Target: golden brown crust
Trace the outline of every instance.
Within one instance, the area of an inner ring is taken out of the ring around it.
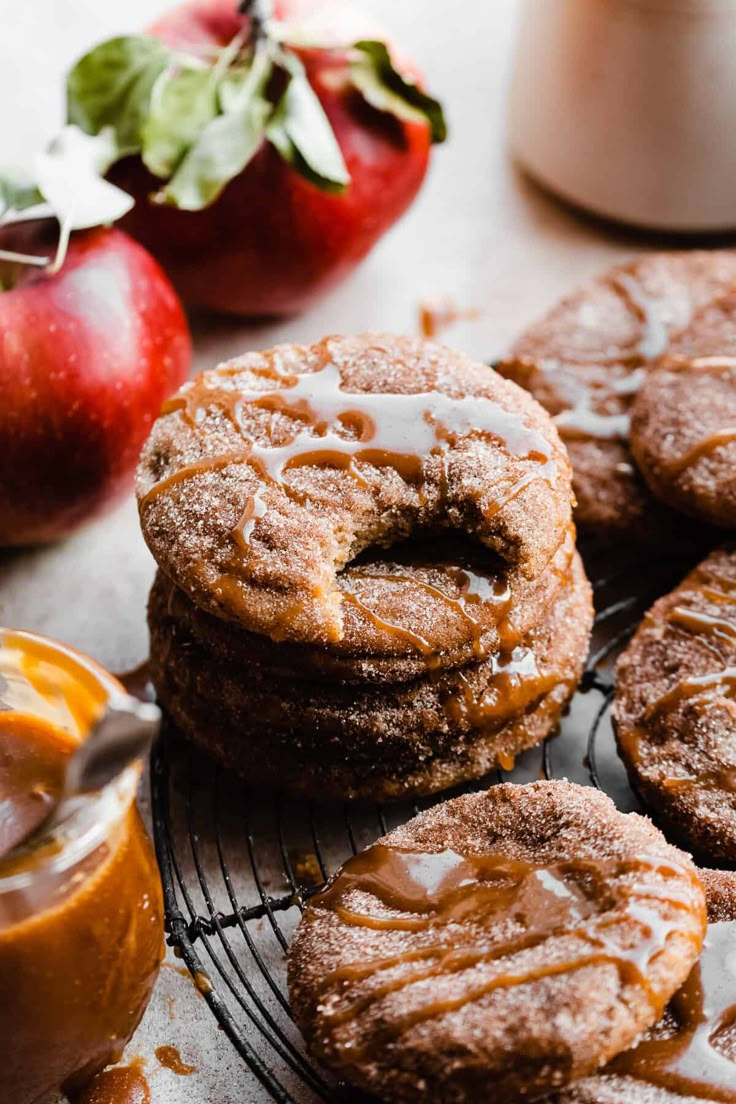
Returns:
[[[618,662],[613,716],[619,748],[632,784],[655,818],[707,862],[736,862],[736,703],[728,671],[736,665],[736,554],[722,551],[712,553],[673,591],[655,603]]]
[[[345,632],[342,600],[336,574],[366,548],[396,544],[420,530],[446,528],[480,541],[531,579],[541,573],[565,537],[571,512],[570,469],[566,453],[547,414],[525,393],[484,366],[431,342],[377,333],[351,338],[330,337],[312,346],[283,346],[265,353],[252,353],[201,377],[176,397],[157,421],[142,456],[137,485],[143,533],[162,570],[204,610],[272,638],[314,643],[340,642]],[[310,461],[273,476],[278,448],[304,433],[304,410],[310,406],[325,414],[319,436],[308,436],[312,450],[339,436],[343,452],[356,448],[356,423],[379,426],[375,440],[410,452],[420,441],[420,473],[360,457],[350,466]],[[303,401],[299,414],[289,383],[300,373],[300,387],[327,387],[327,396]],[[253,502],[257,504],[244,548],[237,529]],[[272,393],[280,402],[254,403],[255,393]],[[350,406],[373,410],[354,416]],[[347,409],[336,414],[335,396]],[[217,389],[216,402],[206,396]]]
[[[573,462],[576,520],[583,527],[632,536],[645,541],[657,540],[679,526],[677,517],[653,498],[634,464],[628,442],[628,420],[631,402],[647,371],[669,344],[672,336],[689,324],[693,311],[726,292],[736,283],[736,251],[689,251],[643,255],[629,264],[616,266],[563,299],[549,314],[522,334],[497,369],[504,375],[528,389],[555,417]]]
[[[600,791],[563,782],[540,782],[525,786],[503,785],[438,804],[378,842],[402,853],[502,856],[504,861],[537,864],[554,870],[556,864],[600,863],[606,876],[591,878],[586,919],[554,919],[546,930],[544,918],[535,913],[534,926],[543,930],[543,939],[494,959],[492,949],[529,932],[511,913],[461,911],[426,932],[425,925],[395,923],[403,918],[373,893],[356,887],[336,907],[318,900],[308,906],[289,950],[289,993],[294,1014],[313,1055],[360,1088],[394,1101],[466,1102],[486,1098],[489,1084],[498,1103],[538,1099],[554,1088],[589,1073],[629,1045],[660,1016],[663,1005],[686,978],[699,953],[705,926],[704,896],[689,858],[670,846],[647,819],[620,813]],[[580,932],[604,916],[608,933],[625,954],[647,960],[646,980],[609,959],[578,962]],[[416,961],[428,941],[467,953],[474,965],[445,972],[440,967],[424,982]],[[651,958],[645,948],[653,929],[629,912],[633,882],[651,884],[651,922],[668,930],[663,949]],[[379,920],[375,927],[348,921],[341,908]],[[356,1012],[346,1019],[339,1011],[352,1005]],[[645,855],[646,874],[636,870]],[[504,982],[494,988],[500,970]]]
[[[697,312],[688,328],[673,339],[667,355],[649,375],[635,402],[632,413],[631,446],[637,463],[653,493],[665,503],[707,523],[726,528],[736,528],[736,295],[727,295]]]
[[[274,673],[212,650],[210,635],[200,627],[205,617],[181,594],[172,603],[170,587],[160,580],[152,592],[149,614],[151,637],[151,673],[160,700],[181,733],[252,781],[292,789],[318,799],[353,797],[387,799],[432,792],[484,774],[496,765],[499,755],[511,757],[553,733],[583,671],[592,618],[591,591],[577,553],[570,572],[557,579],[555,598],[510,654],[496,655],[446,671],[429,671],[409,681],[341,685]],[[186,619],[179,614],[188,605]]]

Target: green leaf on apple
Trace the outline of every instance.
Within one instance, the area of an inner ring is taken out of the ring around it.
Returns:
[[[221,194],[227,183],[242,171],[262,144],[271,107],[266,101],[253,97],[243,107],[215,117],[201,132],[164,188],[155,194],[156,201],[187,210],[198,210],[211,204]]]
[[[413,81],[405,76],[394,66],[389,50],[384,42],[375,40],[363,40],[354,44],[355,55],[350,68],[352,82],[367,102],[378,110],[388,112],[406,121],[424,121],[429,125],[432,141],[439,144],[447,139],[447,127],[442,107],[439,101],[427,94]]]
[[[141,126],[142,158],[147,168],[155,175],[164,179],[169,178],[205,127],[214,119],[218,112],[218,98],[216,74],[212,67],[184,65],[164,72],[154,84],[148,113]]]
[[[294,55],[281,52],[277,60],[287,73],[288,82],[266,131],[267,137],[285,161],[322,190],[337,192],[344,192],[350,182],[350,176],[332,127],[319,99],[309,82],[301,62]]]
[[[156,39],[148,36],[130,36],[111,39],[95,47],[78,61],[67,76],[67,122],[77,125],[88,134],[97,134],[106,127],[111,127],[115,137],[119,157],[141,150],[143,126],[149,116],[153,89],[160,76],[169,65],[172,56],[168,48]]]

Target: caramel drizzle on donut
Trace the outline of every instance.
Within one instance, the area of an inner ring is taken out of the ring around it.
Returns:
[[[641,286],[631,274],[624,272],[610,274],[609,284],[627,304],[641,325],[641,331],[631,349],[619,355],[594,357],[581,361],[566,357],[572,364],[594,362],[601,365],[627,365],[632,369],[627,375],[610,383],[608,389],[622,398],[631,398],[640,390],[646,377],[646,366],[659,357],[666,349],[669,339],[668,326],[659,313],[660,304],[648,297]],[[624,412],[610,413],[597,413],[592,406],[593,394],[581,387],[579,400],[555,416],[554,421],[564,440],[628,440],[630,429],[630,415]]]
[[[663,464],[665,472],[671,476],[680,475],[695,464],[701,459],[709,455],[719,447],[736,441],[736,427],[724,427],[724,428],[699,441],[681,456]]]
[[[496,623],[503,638],[503,625],[512,603],[512,595],[508,582],[496,576],[479,573],[469,568],[448,564],[438,564],[448,578],[459,589],[457,594],[448,593],[439,586],[408,575],[382,573],[376,569],[360,571],[360,577],[394,581],[403,586],[415,588],[434,599],[439,599],[450,612],[460,615],[470,632],[474,655],[481,660],[489,653],[482,640],[486,628],[476,614],[478,607],[488,608],[492,604],[496,609],[498,618]],[[425,657],[429,666],[436,666],[440,659],[435,645],[413,630],[386,620],[373,610],[352,591],[343,588],[342,597],[355,607],[379,630],[408,641]]]
[[[454,724],[462,723],[480,731],[494,729],[514,716],[525,712],[539,701],[542,696],[562,683],[556,674],[540,671],[534,651],[531,647],[518,646],[509,651],[502,651],[490,658],[491,680],[480,692],[473,687],[472,682],[461,669],[454,672],[459,684],[457,691],[447,696],[443,704],[446,715]],[[509,769],[509,756],[504,756],[506,765],[504,769]],[[499,755],[498,760],[503,768],[504,764]]]
[[[680,1095],[727,1103],[736,1102],[736,1047],[730,1042],[731,1059],[717,1047],[718,1036],[736,1023],[736,921],[709,924],[700,962],[693,969],[688,979],[670,1003],[667,1020],[675,1021],[673,1030],[666,1036],[651,1035],[645,1038],[633,1049],[614,1059],[605,1071],[629,1077]]]
[[[379,843],[349,860],[308,908],[333,911],[344,925],[387,933],[390,946],[396,947],[397,932],[420,936],[411,949],[368,960],[350,962],[328,972],[319,992],[325,1018],[336,1027],[351,1021],[375,1003],[418,985],[408,999],[402,999],[390,1021],[385,1014],[358,1045],[353,1042],[342,1058],[347,1063],[370,1056],[408,1030],[428,1020],[456,1011],[498,990],[512,988],[593,965],[612,963],[625,981],[642,987],[659,1016],[663,1004],[648,980],[649,966],[679,929],[676,913],[693,909],[693,897],[668,882],[685,871],[674,862],[642,855],[635,860],[572,859],[547,866],[508,858],[500,854],[468,854],[449,849],[434,853],[405,850]],[[530,965],[525,954],[551,938],[567,940],[564,958]],[[421,983],[449,978],[471,970],[462,988],[438,998],[436,988]],[[629,878],[615,898],[611,901],[611,885],[618,878]],[[672,915],[664,916],[654,903],[666,901]],[[638,926],[640,937],[631,947],[631,924]],[[688,871],[690,884],[698,884],[695,875]],[[687,938],[696,944],[698,937],[688,932]],[[493,939],[494,928],[504,937]]]
[[[360,485],[369,486],[355,465],[359,463],[396,470],[406,481],[422,484],[425,460],[431,455],[445,454],[458,440],[480,436],[498,441],[508,455],[532,462],[539,466],[521,476],[494,507],[496,513],[538,477],[551,483],[558,465],[551,445],[541,433],[527,425],[523,414],[507,410],[500,404],[483,396],[452,397],[440,391],[399,394],[384,392],[346,392],[342,390],[340,371],[326,353],[325,363],[314,372],[285,375],[275,366],[255,373],[278,386],[276,390],[243,390],[225,387],[222,381],[239,373],[237,368],[219,370],[217,377],[204,373],[163,405],[162,415],[178,412],[195,429],[211,411],[220,411],[244,438],[245,448],[231,453],[231,463],[251,463],[265,480],[280,485],[289,495],[294,492],[284,480],[287,472],[301,466],[345,469]],[[262,445],[248,439],[242,416],[245,407],[259,408],[277,415],[287,415],[300,426],[288,444]],[[227,465],[227,457],[210,457],[187,466],[153,486],[142,500],[144,506],[174,484],[208,469]],[[239,545],[247,548],[248,540],[240,530]],[[254,520],[247,510],[246,521]]]
[[[618,737],[627,754],[635,764],[640,764],[642,744],[647,742],[647,728],[656,718],[673,714],[684,702],[691,701],[706,708],[720,698],[736,696],[736,666],[724,665],[722,669],[681,679],[648,705],[643,713],[642,722],[628,731],[619,731]],[[687,606],[676,605],[667,614],[668,622],[693,634],[731,645],[736,645],[736,621]],[[663,779],[661,783],[666,789],[674,790],[691,788],[695,786],[718,789],[736,794],[736,767],[718,765],[694,775],[678,775]],[[696,592],[716,604],[736,603],[736,581],[696,570],[690,579],[699,585]],[[717,587],[710,585],[715,580]]]

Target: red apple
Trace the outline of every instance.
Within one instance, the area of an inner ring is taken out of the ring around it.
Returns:
[[[166,276],[145,249],[117,229],[97,229],[73,234],[64,265],[56,276],[31,267],[18,268],[0,261],[0,546],[31,544],[60,538],[110,505],[129,489],[139,452],[163,401],[187,377],[192,348],[182,308]],[[0,244],[4,249],[44,254],[53,253],[54,242],[48,240],[52,223],[38,223],[1,229]]]
[[[136,198],[136,205],[121,224],[160,260],[186,303],[219,311],[251,316],[274,316],[299,312],[344,278],[407,209],[418,192],[428,167],[431,133],[426,120],[405,120],[371,107],[345,78],[348,64],[346,52],[299,48],[298,54],[331,124],[350,176],[349,186],[341,195],[323,191],[284,162],[272,144],[264,141],[257,154],[211,206],[195,212],[153,205],[149,197],[161,188],[161,181],[147,172],[138,156],[125,159],[112,170],[110,178]],[[207,46],[224,46],[247,24],[233,0],[194,0],[164,17],[149,32],[173,47],[206,52]],[[344,43],[361,37],[360,18],[345,0],[329,0],[326,12],[332,38]],[[305,7],[325,14],[325,1],[283,0],[275,6],[277,19],[302,14]]]

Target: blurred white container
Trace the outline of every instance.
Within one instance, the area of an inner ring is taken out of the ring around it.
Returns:
[[[644,227],[683,231],[715,231],[736,228],[736,0],[524,0],[510,96],[510,138],[513,155],[540,183],[570,201],[603,216]]]

